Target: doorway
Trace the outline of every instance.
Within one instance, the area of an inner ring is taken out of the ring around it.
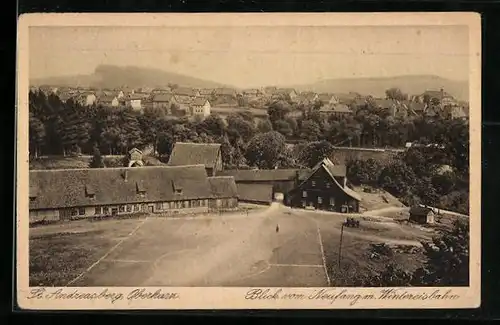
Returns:
[[[149,212],[152,213],[154,213],[154,206],[149,206],[148,209],[149,207]]]

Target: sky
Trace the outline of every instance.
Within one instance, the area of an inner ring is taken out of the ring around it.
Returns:
[[[312,83],[324,79],[363,77],[382,77],[408,75],[435,75],[454,80],[468,80],[469,70],[468,26],[358,27],[318,26],[304,27],[283,26],[271,27],[112,27],[29,27],[30,78],[38,78],[82,74],[91,74],[98,65],[105,64],[154,68],[240,87],[259,87],[265,85],[292,85]]]

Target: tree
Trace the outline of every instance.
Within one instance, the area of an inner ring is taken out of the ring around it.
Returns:
[[[248,141],[253,136],[255,132],[255,128],[253,122],[254,121],[248,121],[244,119],[239,115],[235,114],[232,114],[227,117],[227,122],[228,124],[227,129],[229,133],[237,137],[241,137],[244,141]]]
[[[215,114],[211,114],[205,119],[200,123],[200,128],[204,130],[208,134],[214,136],[223,136],[225,131],[226,126],[224,121],[219,115]]]
[[[284,120],[287,114],[291,111],[291,107],[290,104],[283,100],[275,100],[269,105],[267,110],[269,118],[272,124],[274,125],[274,122],[280,120]]]
[[[120,124],[121,130],[122,146],[125,150],[126,153],[128,150],[141,144],[142,140],[141,135],[141,131],[137,117],[132,111],[126,109],[122,111]]]
[[[277,120],[279,121],[275,121],[275,130],[280,133],[286,137],[289,137],[293,135],[293,130],[288,122],[283,120]]]
[[[272,125],[269,119],[263,119],[265,120],[260,120],[258,123],[257,128],[259,132],[264,133],[274,130],[273,129]]]
[[[469,226],[467,222],[457,220],[454,224],[451,230],[444,231],[441,235],[434,237],[431,243],[427,242],[421,242],[426,260],[423,266],[412,272],[405,271],[398,264],[390,263],[381,273],[368,275],[363,282],[363,286],[382,287],[441,286],[449,287],[458,286],[469,286]]]
[[[250,165],[256,166],[260,168],[270,169],[278,167],[280,159],[285,155],[286,147],[285,138],[279,132],[273,131],[262,133],[263,134],[258,134],[252,138],[248,144],[245,154],[245,157]]]
[[[385,167],[382,171],[379,177],[379,185],[393,195],[397,197],[403,197],[409,195],[414,187],[416,182],[416,176],[412,169],[403,162],[399,161],[395,161],[395,162]]]
[[[386,98],[389,99],[400,100],[398,101],[406,100],[408,97],[408,95],[403,93],[401,90],[401,89],[395,87],[387,90],[386,91]]]
[[[445,231],[440,236],[433,238],[432,243],[422,242],[427,261],[423,267],[416,270],[413,276],[413,283],[427,286],[467,286],[469,283],[469,228],[468,222],[456,220],[451,230]]]
[[[35,158],[39,156],[41,146],[45,143],[45,127],[43,123],[30,112],[29,115],[29,144],[30,152],[33,153]]]
[[[347,162],[347,176],[349,180],[355,184],[360,185],[360,184],[373,185],[371,186],[377,185],[382,169],[382,165],[377,161],[371,158],[367,160],[352,159]]]
[[[92,168],[104,168],[104,162],[99,149],[97,146],[94,146],[92,159],[91,160],[89,164],[89,167]]]
[[[299,162],[306,167],[311,168],[315,166],[319,162],[325,158],[330,157],[333,151],[333,146],[327,141],[319,141],[317,142],[312,142],[305,146],[300,154],[299,158]]]
[[[305,139],[309,141],[318,141],[319,138],[321,134],[321,132],[320,128],[318,124],[312,120],[303,120],[299,128],[299,137],[303,139]]]

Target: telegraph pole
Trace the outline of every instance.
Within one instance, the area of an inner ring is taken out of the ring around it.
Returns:
[[[343,236],[343,232],[344,224],[346,223],[342,223],[341,229],[340,240],[338,256],[338,267],[340,271],[341,263],[341,256],[342,244]]]

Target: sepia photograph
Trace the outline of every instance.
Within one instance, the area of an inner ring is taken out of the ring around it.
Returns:
[[[18,270],[18,280],[28,303],[64,304],[103,299],[111,303],[159,300],[200,308],[202,303],[231,309],[232,298],[239,309],[256,302],[282,308],[290,301],[311,308],[336,308],[332,302],[347,299],[346,306],[391,307],[391,303],[454,306],[479,303],[480,230],[480,16],[461,14],[392,14],[339,16],[332,25],[330,15],[274,15],[281,23],[271,23],[268,15],[198,15],[199,21],[186,15],[157,15],[146,21],[129,13],[130,20],[111,15],[108,23],[103,23],[101,15],[27,15],[20,43],[18,86]],[[180,288],[196,288],[205,297],[193,305]],[[226,297],[222,291],[208,303],[210,289],[240,291]],[[375,289],[377,293],[355,294],[359,288]]]

